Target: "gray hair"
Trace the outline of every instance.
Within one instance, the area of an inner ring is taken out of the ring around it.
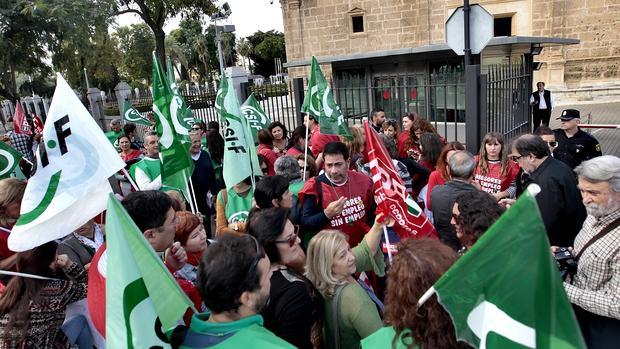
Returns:
[[[612,155],[604,155],[583,162],[578,166],[574,170],[577,175],[592,183],[608,182],[612,190],[617,193],[620,192],[620,158]]]
[[[468,179],[472,176],[475,169],[476,165],[475,159],[471,153],[467,151],[463,150],[462,151],[458,151],[448,158],[448,165],[450,172],[451,178]]]
[[[286,178],[289,182],[293,180],[301,178],[300,167],[297,160],[293,157],[289,155],[285,155],[278,158],[275,162],[274,167],[276,175],[280,175]]]
[[[114,119],[113,118],[110,122],[110,125],[119,125],[121,124],[121,120],[117,118]]]

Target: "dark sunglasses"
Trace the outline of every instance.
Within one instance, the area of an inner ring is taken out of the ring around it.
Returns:
[[[198,131],[203,130],[199,127],[192,127],[192,130],[197,130]]]
[[[558,143],[556,142],[558,141],[551,141],[547,142],[549,146],[554,147],[556,147]]]
[[[263,168],[261,166],[261,170],[263,174],[268,174],[269,171],[267,167]]]
[[[299,232],[299,227],[298,225],[294,225],[294,232],[291,236],[290,234],[286,240],[279,240],[273,241],[276,243],[288,243],[290,247],[293,247],[295,244],[296,243]]]

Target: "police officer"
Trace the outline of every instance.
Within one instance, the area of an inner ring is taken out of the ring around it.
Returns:
[[[600,144],[594,137],[583,131],[578,127],[580,120],[580,111],[573,109],[565,109],[559,118],[561,124],[559,129],[554,130],[557,146],[553,152],[554,157],[568,165],[572,170],[583,161],[602,155]]]

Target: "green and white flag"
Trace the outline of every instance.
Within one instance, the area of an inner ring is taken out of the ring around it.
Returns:
[[[124,121],[147,126],[151,126],[149,120],[143,117],[136,109],[132,107],[131,102],[125,99],[123,107],[123,117]]]
[[[191,130],[191,125],[193,124],[194,120],[191,109],[188,106],[180,94],[174,75],[173,68],[169,55],[167,58],[167,79],[173,95],[170,106],[170,110],[171,118],[177,134],[181,136],[181,141],[184,143],[191,143],[188,137],[188,135]]]
[[[3,142],[0,142],[0,179],[8,178],[13,172],[16,167],[17,167],[22,156],[20,153],[10,146]]]
[[[187,133],[183,134],[181,129],[177,128],[177,124],[174,120],[172,111],[175,107],[173,103],[174,97],[169,84],[168,80],[161,67],[153,51],[152,77],[153,109],[156,119],[156,126],[159,139],[159,146],[160,158],[162,162],[162,185],[175,189],[183,193],[189,203],[191,196],[189,195],[188,182],[189,178],[193,172],[194,164],[189,155],[189,148],[190,144],[188,140]]]
[[[108,179],[125,166],[117,152],[97,125],[92,117],[60,74],[57,74],[57,84],[43,131],[44,142],[39,147],[36,173],[29,179],[21,206],[21,215],[11,233],[8,241],[10,249],[14,251],[24,251],[65,236],[106,209],[108,194],[112,191]]]
[[[579,349],[586,348],[571,306],[565,293],[559,271],[552,257],[544,225],[534,195],[541,190],[537,185],[530,185],[527,190],[517,201],[476,243],[473,248],[458,260],[433,286],[439,301],[450,314],[455,326],[457,337],[478,348],[501,349],[521,349],[526,348],[549,349]]]
[[[313,116],[318,120],[320,128],[320,132],[324,134],[334,134],[351,137],[350,131],[340,108],[335,101],[330,87],[326,80],[318,63],[315,57],[312,57],[311,74],[308,83],[308,90],[305,96],[301,111]]]
[[[247,124],[251,131],[253,139],[256,144],[257,141],[257,132],[268,127],[271,121],[259,104],[255,97],[253,92],[247,99],[240,107],[242,114],[245,116]]]
[[[239,104],[232,83],[232,79],[223,75],[220,87],[217,93],[215,107],[220,114],[224,130],[225,148],[223,160],[223,176],[227,190],[253,174],[256,176],[262,176],[255,147],[246,120],[242,115]]]
[[[111,348],[170,348],[169,344],[160,338],[161,334],[175,327],[186,311],[192,304],[143,235],[114,195],[110,194],[107,210],[106,231],[106,241],[107,247],[106,270],[113,271],[106,274],[106,347]],[[156,331],[159,327],[162,331],[159,336]]]

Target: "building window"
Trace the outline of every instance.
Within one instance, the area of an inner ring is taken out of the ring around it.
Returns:
[[[494,35],[495,37],[504,36],[511,36],[512,34],[512,17],[503,17],[499,18],[494,18]]]
[[[352,29],[353,33],[360,33],[364,32],[364,19],[363,15],[356,15],[358,16],[353,16],[351,17],[352,21]]]

